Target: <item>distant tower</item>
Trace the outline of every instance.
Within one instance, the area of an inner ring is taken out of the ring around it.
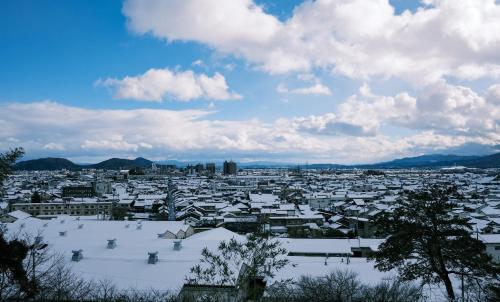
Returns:
[[[175,209],[175,202],[173,196],[173,191],[171,179],[169,177],[168,184],[168,193],[167,197],[168,213],[168,220],[170,221],[174,221],[176,220]]]

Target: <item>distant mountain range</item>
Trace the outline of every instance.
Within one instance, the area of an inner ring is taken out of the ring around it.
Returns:
[[[313,169],[342,168],[388,169],[407,168],[436,168],[454,166],[463,166],[473,168],[500,168],[500,153],[496,153],[491,155],[481,156],[466,156],[437,154],[403,158],[390,161],[372,164],[356,165],[321,164],[299,165],[291,163],[261,162],[239,163],[239,167],[250,168],[274,168],[283,167],[283,168],[300,166]],[[76,164],[64,158],[44,158],[33,160],[22,161],[17,163],[14,168],[17,170],[58,170],[62,169],[73,170],[77,170],[89,168],[114,170],[138,168],[149,168],[153,162],[141,157],[132,160],[128,159],[113,158],[94,164]],[[197,162],[185,162],[171,160],[156,162],[160,164],[173,164],[181,167]]]
[[[470,156],[448,155],[437,154],[433,155],[425,155],[414,157],[408,157],[394,160],[386,162],[378,163],[370,165],[360,165],[360,167],[377,168],[377,167],[386,168],[401,168],[424,167],[438,167],[458,165],[463,165],[462,162],[469,162],[481,158],[480,156]]]
[[[500,153],[495,153],[495,154],[483,156],[469,156],[447,155],[438,154],[434,155],[427,155],[397,159],[392,161],[370,165],[364,165],[359,167],[376,168],[417,168],[424,167],[431,168],[435,167],[458,166],[463,166],[473,168],[500,168]]]
[[[32,160],[22,161],[15,164],[14,168],[17,170],[26,170],[30,171],[39,170],[58,170],[65,169],[69,170],[92,169],[90,168],[99,169],[118,170],[122,169],[143,168],[149,168],[153,162],[141,157],[139,157],[133,160],[116,158],[112,158],[95,164],[76,164],[64,158],[43,158]]]
[[[127,159],[113,158],[103,161],[99,163],[87,166],[81,166],[84,168],[107,169],[108,170],[126,169],[139,168],[150,168],[153,162],[141,157],[131,160]]]
[[[60,169],[75,170],[80,169],[79,165],[75,164],[69,160],[62,158],[41,158],[39,159],[22,161],[15,164],[14,169],[19,170],[30,170],[28,171],[37,170],[62,170]]]

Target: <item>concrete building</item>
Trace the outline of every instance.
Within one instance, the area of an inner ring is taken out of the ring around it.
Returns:
[[[96,194],[95,193],[93,186],[81,185],[77,186],[66,186],[62,188],[62,197],[70,197],[81,198],[92,197]]]
[[[105,194],[111,194],[112,192],[112,187],[111,182],[105,181],[93,181],[92,184],[92,188],[94,192],[97,196],[101,196]]]
[[[216,167],[215,163],[206,163],[205,166],[205,168],[208,173],[215,174],[216,168]]]
[[[11,205],[12,211],[20,210],[34,216],[45,216],[68,215],[83,216],[103,214],[110,215],[113,207],[113,202],[103,202],[91,201],[87,202],[83,201],[84,202],[69,202],[47,203],[16,203]]]
[[[236,175],[237,173],[237,164],[231,160],[232,161],[225,161],[223,164],[223,174],[226,175]]]

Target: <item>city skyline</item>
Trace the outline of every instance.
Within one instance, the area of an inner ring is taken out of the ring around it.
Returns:
[[[276,1],[222,0],[215,7],[212,1],[126,1],[21,1],[0,3],[0,28],[0,150],[24,146],[27,159],[43,157],[64,157],[80,163],[95,162],[113,157],[128,158],[143,157],[153,160],[217,160],[328,163],[351,164],[370,163],[423,154],[483,155],[500,151],[500,4],[495,0],[453,1],[430,0],[420,1],[375,0],[371,1]]]

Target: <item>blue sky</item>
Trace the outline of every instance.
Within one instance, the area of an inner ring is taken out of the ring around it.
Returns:
[[[63,156],[79,161],[94,161],[114,156],[209,160],[230,157],[243,161],[262,160],[356,163],[427,153],[456,152],[495,152],[498,144],[498,104],[496,98],[499,57],[493,53],[500,43],[494,32],[477,37],[466,30],[468,19],[456,16],[474,9],[481,13],[489,12],[475,29],[496,30],[498,6],[493,0],[467,1],[469,6],[457,6],[448,1],[435,1],[425,6],[418,1],[387,0],[361,1],[282,1],[222,0],[214,7],[213,2],[200,0],[176,1],[151,1],[149,7],[139,1],[66,1],[0,1],[0,114],[0,126],[0,149],[6,149],[19,145],[26,147],[28,158],[44,156]],[[429,44],[434,39],[426,26],[451,37]],[[439,11],[434,21],[419,21],[432,10]],[[91,118],[100,115],[110,117],[98,122]],[[447,54],[451,42],[457,51]],[[158,121],[147,118],[158,114]],[[200,24],[188,21],[200,18]],[[484,112],[490,112],[491,116],[481,117]],[[432,28],[441,22],[442,28]]]
[[[219,104],[221,111],[216,118],[253,118],[272,119],[277,117],[273,111],[280,110],[284,97],[275,92],[275,87],[282,81],[288,79],[294,80],[293,75],[270,76],[246,67],[244,61],[230,57],[222,57],[203,44],[178,42],[167,43],[149,36],[139,36],[127,30],[125,17],[122,13],[122,1],[55,1],[5,1],[2,5],[0,31],[3,46],[0,50],[1,65],[0,78],[0,102],[29,102],[48,99],[71,105],[89,108],[169,108],[174,109],[203,108],[208,105],[203,99],[189,103],[170,102],[145,104],[139,102],[113,99],[106,89],[95,87],[94,82],[100,78],[115,77],[119,78],[140,74],[151,68],[171,68],[194,69],[198,71],[212,73],[220,70],[222,65],[231,64],[236,66],[234,70],[224,70],[224,75],[232,88],[245,96],[245,102]],[[287,97],[291,103],[281,114],[288,116],[304,114],[319,114],[331,108],[336,100],[321,98],[313,98],[314,106],[304,106],[300,98]],[[268,11],[286,19],[301,1],[259,1]],[[354,84],[341,77],[333,80],[324,72],[330,85],[341,86],[334,98],[342,99],[358,89],[359,83]],[[193,68],[192,63],[197,60],[203,60],[208,66]]]

